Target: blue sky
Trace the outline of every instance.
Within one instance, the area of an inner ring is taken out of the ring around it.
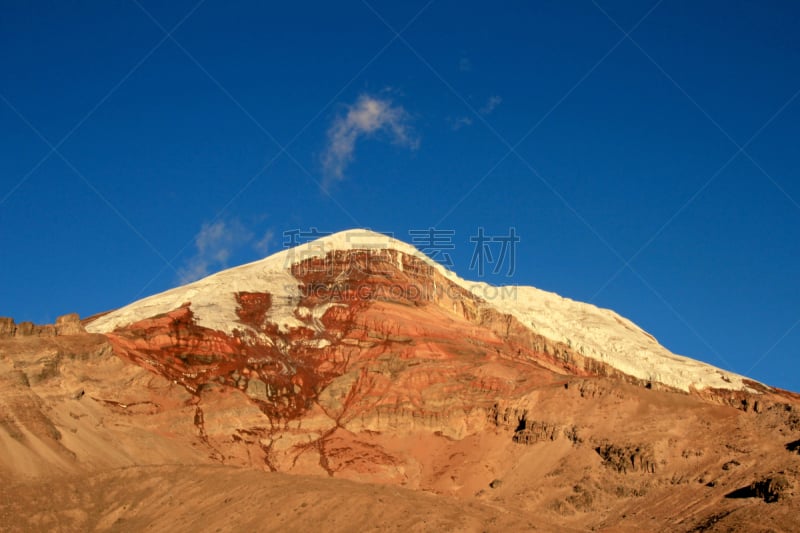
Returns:
[[[797,148],[800,131],[800,6],[790,2],[664,2],[569,1],[482,3],[445,1],[419,2],[152,2],[4,2],[0,27],[0,235],[0,314],[42,323],[73,310],[87,316],[172,287],[184,280],[280,251],[285,231],[368,227],[410,241],[409,231],[432,228],[450,233],[452,267],[466,279],[480,277],[470,264],[479,227],[489,236],[519,235],[514,273],[485,271],[483,279],[492,283],[532,285],[615,310],[637,322],[670,349],[787,389],[800,390],[800,275],[800,165]]]

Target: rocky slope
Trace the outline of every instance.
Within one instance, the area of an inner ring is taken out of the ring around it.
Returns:
[[[312,480],[280,477],[278,472],[328,479],[331,493],[342,490],[341,479],[413,489],[393,493],[399,508],[416,506],[420,491],[432,493],[430,518],[446,520],[455,498],[471,518],[463,522],[413,523],[416,528],[587,530],[667,529],[680,531],[773,529],[793,531],[800,489],[800,397],[667,351],[645,332],[617,314],[528,287],[496,288],[459,279],[408,245],[371,232],[360,230],[338,234],[207,278],[85,321],[85,332],[72,316],[50,327],[24,326],[0,320],[0,445],[0,478],[19,495],[47,483],[103,487],[119,476],[144,482],[143,467],[174,464],[184,483],[205,479],[198,469],[215,467],[214,481],[195,490],[175,509],[153,514],[143,496],[112,517],[99,511],[104,492],[73,501],[72,522],[57,510],[42,515],[23,497],[0,507],[22,529],[50,529],[54,522],[82,528],[119,529],[117,519],[158,520],[188,530],[187,511],[212,499],[222,512],[241,513],[241,507],[216,502],[216,494],[239,476],[255,484],[254,470],[270,485],[296,479],[299,495]],[[342,512],[339,518],[355,528],[363,523],[362,515]],[[162,496],[171,490],[165,485],[151,489]]]

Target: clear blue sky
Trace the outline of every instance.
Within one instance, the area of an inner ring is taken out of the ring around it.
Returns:
[[[452,232],[450,255],[456,272],[473,280],[471,238],[482,226],[488,236],[517,232],[516,271],[484,274],[489,283],[532,285],[615,310],[637,322],[670,349],[787,389],[800,390],[800,275],[800,161],[797,156],[800,131],[800,4],[783,1],[656,2],[568,1],[485,3],[439,0],[431,2],[189,2],[4,2],[0,19],[0,314],[42,323],[73,310],[87,316],[175,286],[184,280],[281,250],[284,231],[316,227],[325,232],[366,226],[410,241],[409,231],[431,227]]]

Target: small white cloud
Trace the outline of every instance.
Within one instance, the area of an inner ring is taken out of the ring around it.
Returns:
[[[479,109],[479,113],[483,115],[489,115],[501,104],[503,100],[501,96],[494,95],[489,98],[484,106]]]
[[[450,120],[452,130],[457,131],[464,127],[471,126],[473,122],[472,118],[468,116],[463,116],[465,117],[461,117],[454,119]]]
[[[354,159],[356,143],[360,137],[368,137],[381,133],[387,133],[394,144],[416,149],[419,143],[409,124],[410,116],[402,106],[395,105],[389,100],[362,94],[353,105],[348,106],[347,113],[335,119],[328,131],[328,143],[322,158],[322,162],[326,177],[323,187],[327,187],[331,181],[344,179],[344,170]]]
[[[263,234],[262,238],[253,244],[253,248],[261,255],[267,255],[268,252],[273,242],[275,234],[273,230],[269,229]]]
[[[227,267],[232,254],[253,239],[253,234],[237,220],[220,220],[212,223],[204,223],[195,238],[195,253],[178,272],[179,281],[183,284],[191,282],[206,276],[213,270]]]

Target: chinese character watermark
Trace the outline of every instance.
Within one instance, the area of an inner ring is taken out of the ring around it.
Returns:
[[[340,276],[357,272],[365,274],[388,271],[388,263],[399,260],[391,254],[393,234],[361,230],[355,230],[335,235],[331,232],[321,231],[314,226],[306,230],[294,229],[283,232],[283,246],[288,249],[286,260],[287,268],[303,262],[303,272],[324,272]],[[484,227],[478,227],[476,235],[469,235],[469,241],[473,246],[469,269],[477,272],[479,277],[487,276],[487,270],[495,275],[502,274],[510,278],[516,271],[516,246],[521,240],[514,227],[509,227],[506,234],[487,234]],[[454,270],[455,264],[451,253],[456,249],[456,230],[429,227],[425,229],[413,229],[408,231],[412,244],[421,252],[444,267]],[[358,253],[342,254],[343,251],[353,251]]]
[[[479,276],[484,276],[486,264],[494,266],[492,274],[499,274],[505,265],[507,265],[505,276],[512,277],[516,268],[516,245],[521,240],[514,227],[510,227],[507,235],[486,235],[484,227],[478,227],[478,235],[470,236],[469,240],[475,245],[469,267],[470,271],[477,269]],[[493,253],[493,249],[497,252],[496,257]]]

